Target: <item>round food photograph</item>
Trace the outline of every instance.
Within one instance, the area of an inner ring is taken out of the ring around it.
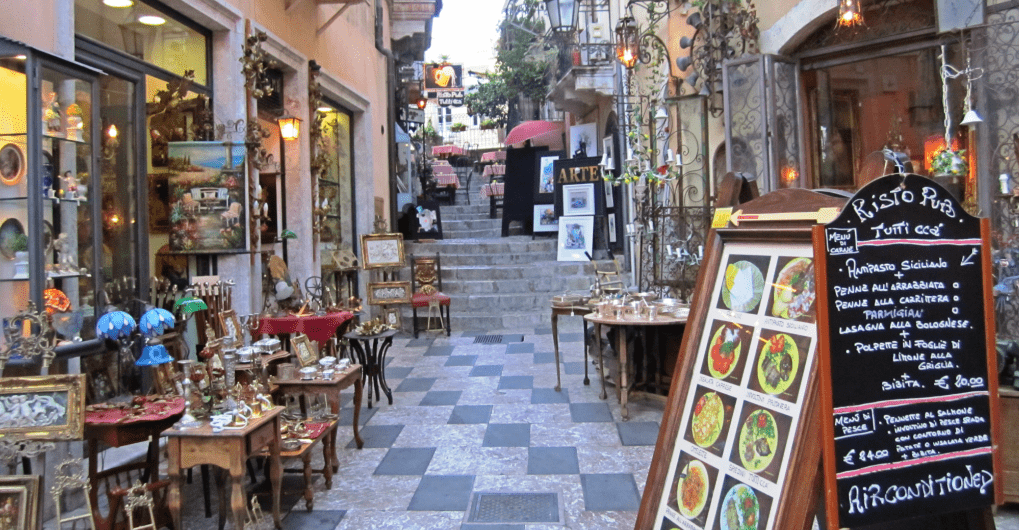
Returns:
[[[763,293],[764,279],[759,267],[748,261],[737,261],[727,266],[725,273],[725,280],[722,295],[725,306],[734,311],[743,312],[750,312],[760,303]]]
[[[799,354],[797,345],[791,336],[783,333],[777,333],[769,339],[763,346],[757,362],[757,373],[758,381],[764,391],[773,395],[780,394],[789,388],[796,378],[799,365]]]
[[[691,425],[691,429],[694,441],[699,446],[707,448],[715,443],[722,429],[725,419],[724,406],[720,397],[715,392],[708,392],[701,396],[695,405]]]
[[[751,488],[743,484],[737,484],[728,491],[722,503],[722,511],[720,517],[721,529],[726,530],[756,530],[758,526],[758,520],[760,508],[756,494]]]
[[[755,472],[765,469],[772,462],[778,443],[776,420],[770,412],[758,409],[751,413],[747,418],[742,427],[737,448],[743,467],[750,471]]]
[[[814,274],[814,265],[812,259],[806,258],[794,258],[780,272],[774,286],[772,309],[772,315],[781,318],[793,320],[803,319],[813,321],[815,295]]]
[[[692,519],[700,515],[706,505],[710,488],[707,470],[701,461],[692,458],[688,463],[684,471],[685,477],[680,478],[677,488],[677,494],[679,510],[683,516]]]
[[[742,348],[742,341],[738,329],[734,324],[726,323],[719,327],[711,340],[708,358],[708,369],[713,378],[723,379],[732,373],[740,356]]]

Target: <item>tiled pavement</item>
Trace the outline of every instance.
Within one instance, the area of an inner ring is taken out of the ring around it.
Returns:
[[[592,365],[590,386],[583,385],[582,337],[578,319],[560,319],[560,345],[564,363],[562,392],[556,392],[550,328],[512,330],[522,341],[488,345],[474,343],[476,333],[455,332],[451,338],[433,336],[417,339],[398,334],[389,353],[386,375],[393,392],[393,405],[383,401],[361,411],[363,450],[354,449],[350,428],[351,410],[347,402],[338,440],[340,473],[334,477],[332,489],[326,491],[322,478],[315,476],[315,504],[313,512],[306,512],[300,494],[304,484],[300,474],[284,476],[284,530],[367,529],[556,530],[564,528],[591,530],[633,529],[664,406],[652,400],[630,401],[630,420],[622,423],[617,400],[599,400],[600,386]],[[557,492],[564,520],[558,524],[471,524],[466,519],[473,492],[532,493]],[[203,518],[200,486],[197,472],[195,483],[185,486],[185,529],[215,529],[216,516]],[[999,529],[1019,530],[1019,509],[1005,508],[996,517]],[[316,450],[315,465],[321,467],[321,453]]]

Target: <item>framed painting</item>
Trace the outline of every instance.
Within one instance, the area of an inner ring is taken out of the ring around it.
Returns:
[[[443,239],[442,230],[441,214],[438,202],[434,201],[423,201],[418,201],[417,208],[414,238],[418,240],[429,239]]]
[[[570,127],[570,152],[573,158],[594,157],[598,155],[597,134],[597,123],[587,123]]]
[[[35,475],[5,475],[0,478],[0,520],[8,523],[4,528],[24,529],[29,530],[39,528],[40,484],[40,477]]]
[[[556,232],[558,229],[558,219],[555,214],[554,205],[550,204],[534,204],[533,232]]]
[[[412,294],[411,291],[411,286],[409,281],[398,281],[394,282],[368,282],[368,305],[403,304],[410,303]]]
[[[363,268],[368,269],[391,267],[403,267],[405,263],[403,239],[402,233],[382,233],[378,234],[361,234],[361,252]]]
[[[6,412],[0,415],[0,439],[7,437],[45,441],[78,440],[83,438],[86,374],[75,374],[0,378],[0,406]]]
[[[244,331],[240,324],[235,310],[231,309],[220,312],[219,317],[222,334],[222,342],[225,347],[239,348],[244,345]]]
[[[603,147],[603,157],[602,159],[605,170],[611,171],[615,169],[615,155],[613,147],[614,144],[612,136],[607,136],[602,139]]]
[[[575,216],[573,217],[563,217],[559,218],[558,247],[557,261],[588,261],[593,247],[594,216]]]
[[[169,199],[170,247],[173,251],[187,253],[225,253],[246,251],[249,240],[247,218],[248,199],[245,160],[246,151],[244,145],[227,142],[169,142]]]
[[[537,164],[534,194],[535,202],[554,202],[555,186],[555,179],[554,162],[558,160],[566,155],[565,151],[550,151],[537,156]]]
[[[394,329],[398,330],[402,328],[402,316],[399,309],[400,308],[390,307],[384,310],[383,319],[385,323]]]
[[[307,335],[303,334],[299,334],[291,339],[293,353],[297,359],[301,367],[315,366],[318,361],[318,356]]]
[[[617,240],[616,215],[617,214],[613,213],[608,215],[608,223],[609,241],[611,243],[616,243]]]
[[[586,183],[584,184],[575,184],[563,186],[563,215],[568,216],[591,215],[595,215],[595,187],[594,183]]]

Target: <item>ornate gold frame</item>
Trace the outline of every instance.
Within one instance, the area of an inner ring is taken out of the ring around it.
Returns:
[[[12,521],[15,525],[11,528],[35,529],[39,528],[40,494],[40,476],[34,475],[7,475],[0,478],[0,501],[6,502],[6,498],[11,494],[16,498],[15,507],[16,520]]]
[[[378,233],[374,234],[361,234],[361,261],[364,269],[371,269],[391,267],[403,267],[405,264],[405,258],[403,237],[402,233]],[[381,261],[381,257],[377,256],[373,256],[369,249],[370,243],[378,241],[383,242],[392,241],[395,240],[397,245],[397,251],[399,256],[397,261]]]
[[[392,282],[369,282],[367,299],[369,305],[405,304],[410,303],[412,295],[411,286],[411,282],[407,281],[396,281]],[[404,295],[399,298],[377,298],[375,295],[377,289],[390,289],[393,288],[398,288],[403,290]]]
[[[244,346],[244,329],[241,325],[236,313],[235,309],[228,309],[220,312],[218,316],[222,333],[222,340],[223,346],[238,348]],[[227,336],[227,323],[231,322],[237,335],[232,342],[229,341],[230,337]]]
[[[47,397],[46,394],[54,394],[49,397],[65,408],[64,413],[54,419],[64,419],[59,423],[38,424],[32,425],[0,424],[0,439],[36,440],[40,441],[83,440],[86,377],[84,373],[71,375],[57,375],[14,377],[0,378],[0,404],[6,396],[12,397],[21,396],[20,401],[31,399],[35,396]],[[62,394],[67,403],[60,403]]]
[[[318,360],[318,356],[307,335],[303,334],[299,334],[291,338],[291,344],[293,353],[301,367],[315,366]]]

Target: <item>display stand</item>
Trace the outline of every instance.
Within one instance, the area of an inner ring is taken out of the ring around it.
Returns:
[[[844,203],[844,199],[800,189],[782,189],[731,208],[719,208],[710,231],[690,313],[637,521],[637,529],[680,528],[685,530],[751,527],[763,529],[804,530],[811,527],[821,485],[819,416],[815,312],[813,304],[811,226],[834,214]],[[732,201],[753,194],[753,188],[740,178],[729,176],[718,195]]]
[[[537,176],[535,172],[537,156],[546,151],[547,147],[526,148],[507,150],[504,182],[502,224],[501,236],[506,238],[509,234],[510,224],[515,221],[519,221],[525,233],[532,220],[534,199],[533,194]]]

